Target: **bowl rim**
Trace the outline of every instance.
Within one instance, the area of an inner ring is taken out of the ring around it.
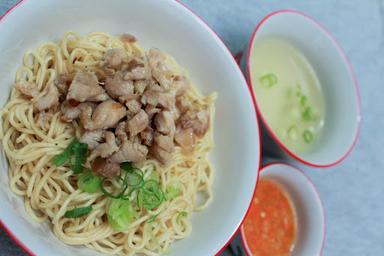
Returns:
[[[290,163],[285,162],[281,161],[274,161],[269,163],[262,166],[259,172],[265,171],[269,168],[273,166],[284,165],[289,167],[292,171],[296,171],[297,172],[304,177],[311,186],[314,192],[320,203],[321,214],[323,223],[322,236],[322,240],[321,247],[319,252],[319,256],[324,254],[323,253],[326,237],[326,215],[324,209],[324,204],[321,199],[320,194],[317,188],[314,183],[309,177],[309,176],[304,173],[304,171]],[[252,254],[249,250],[249,248],[246,240],[243,225],[243,223],[240,228],[240,234],[241,242],[247,255],[252,256]],[[249,211],[250,210],[250,206],[248,210]],[[248,216],[248,211],[247,214]]]
[[[242,218],[233,231],[232,235],[228,237],[227,242],[219,246],[221,248],[213,255],[217,256],[221,254],[231,242],[237,234],[240,228],[244,221],[246,216],[250,210],[252,199],[256,193],[256,189],[259,178],[259,172],[261,163],[262,155],[262,143],[260,135],[261,131],[260,124],[258,120],[257,107],[255,98],[251,88],[248,84],[245,76],[231,51],[229,49],[222,38],[213,30],[203,18],[192,10],[185,4],[179,0],[171,0],[178,4],[187,11],[198,20],[202,22],[202,24],[217,40],[221,42],[225,49],[229,54],[232,58],[232,60],[245,82],[250,93],[255,114],[255,118],[259,140],[259,159],[258,168],[256,176],[256,181],[253,190],[252,196],[250,199],[247,209]],[[25,252],[30,256],[36,256],[38,255],[34,252],[18,238],[4,222],[0,217],[0,225],[3,229],[14,242]],[[0,17],[0,26],[3,20],[13,11],[27,0],[20,0],[10,8],[2,15]]]
[[[274,11],[265,16],[258,24],[255,28],[252,34],[247,48],[246,67],[248,85],[249,85],[252,96],[256,102],[256,111],[268,133],[277,144],[281,148],[294,159],[308,166],[319,168],[328,168],[338,164],[347,158],[352,151],[356,144],[360,133],[362,120],[361,97],[358,82],[350,61],[341,46],[330,31],[314,18],[301,11],[290,9],[283,9]],[[346,152],[333,162],[321,164],[310,162],[288,148],[275,134],[264,117],[260,108],[257,102],[253,88],[251,77],[251,52],[257,33],[262,25],[268,20],[274,16],[288,13],[304,17],[309,22],[313,23],[323,32],[325,36],[329,38],[339,54],[347,68],[349,75],[352,79],[354,90],[357,97],[357,107],[358,111],[356,120],[357,124],[356,130],[351,144]]]

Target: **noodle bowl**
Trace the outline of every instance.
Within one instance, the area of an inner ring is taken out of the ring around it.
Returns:
[[[141,168],[144,178],[156,178],[164,191],[169,185],[176,184],[180,189],[180,195],[170,200],[164,201],[156,210],[138,210],[138,215],[126,231],[115,231],[106,221],[106,212],[111,200],[101,192],[89,193],[81,191],[77,185],[77,177],[68,166],[57,166],[52,163],[52,158],[63,151],[74,137],[80,137],[81,128],[78,122],[66,123],[60,120],[61,113],[59,107],[54,107],[44,112],[34,112],[33,104],[34,100],[27,99],[17,89],[13,88],[8,102],[1,112],[2,122],[0,134],[4,150],[9,162],[9,180],[11,191],[24,198],[26,212],[37,222],[50,222],[55,235],[66,244],[75,245],[83,245],[107,254],[115,254],[132,255],[136,254],[155,255],[166,251],[173,241],[185,238],[192,230],[190,216],[193,211],[203,210],[212,198],[211,186],[213,181],[213,172],[206,155],[213,148],[212,125],[204,136],[197,141],[192,153],[186,155],[180,147],[176,147],[170,165],[164,166],[154,159],[149,159],[143,162]],[[24,55],[23,64],[16,72],[15,82],[22,81],[35,82],[42,96],[46,91],[47,86],[55,81],[59,74],[81,71],[100,72],[100,62],[104,53],[110,48],[123,48],[128,55],[142,54],[143,50],[137,43],[127,44],[115,37],[104,33],[91,33],[83,37],[71,32],[64,35],[63,39],[57,43],[47,41],[34,51],[28,52]],[[204,97],[193,87],[186,92],[186,97],[194,104],[206,107],[213,119],[215,94]],[[65,218],[65,213],[72,208],[91,204],[94,210],[82,218]],[[169,55],[168,62],[176,73],[187,74]],[[111,182],[110,189],[117,189],[118,185]],[[203,203],[199,198],[199,194],[204,194]],[[86,162],[85,166],[90,169],[90,163]],[[134,192],[130,197],[135,197]]]

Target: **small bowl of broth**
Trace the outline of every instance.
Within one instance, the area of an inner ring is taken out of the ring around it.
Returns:
[[[311,18],[297,11],[284,10],[272,13],[263,19],[256,28],[249,44],[247,57],[245,65],[247,70],[249,84],[255,97],[258,113],[267,136],[264,136],[264,145],[269,146],[268,138],[294,158],[306,164],[317,167],[326,167],[334,165],[343,160],[351,151],[356,141],[359,129],[361,117],[360,102],[357,84],[352,68],[341,48],[330,34],[318,23]],[[266,151],[279,151],[271,145]]]
[[[325,219],[323,207],[318,193],[314,185],[308,177],[300,170],[292,166],[282,163],[272,163],[262,168],[260,172],[260,178],[258,182],[257,188],[246,217],[241,228],[241,235],[244,246],[248,255],[259,256],[292,255],[298,256],[315,255],[321,255],[325,236]]]

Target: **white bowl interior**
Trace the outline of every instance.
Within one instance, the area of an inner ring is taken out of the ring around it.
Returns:
[[[16,68],[20,66],[22,57],[25,51],[36,48],[41,42],[59,39],[65,32],[70,31],[81,33],[100,31],[116,34],[126,32],[134,34],[145,47],[157,47],[169,53],[184,67],[189,71],[192,81],[205,94],[215,91],[219,93],[216,105],[215,127],[214,134],[216,146],[212,152],[211,157],[215,170],[213,189],[214,199],[207,209],[193,215],[193,231],[189,238],[174,243],[168,255],[213,255],[223,246],[238,228],[248,208],[256,182],[259,162],[259,138],[257,122],[251,97],[247,89],[246,81],[229,52],[216,35],[197,17],[176,1],[153,1],[149,0],[135,1],[70,0],[64,1],[59,0],[47,1],[30,0],[24,2],[0,22],[0,83],[2,90],[0,97],[1,107],[6,103],[14,79]],[[0,174],[1,185],[0,194],[0,219],[17,238],[36,255],[96,255],[93,251],[83,248],[66,246],[53,236],[47,225],[40,225],[29,219],[24,210],[22,199],[11,193],[9,189],[6,162],[4,155],[1,160],[2,166]],[[232,184],[243,184],[236,187]]]
[[[295,247],[292,255],[300,256],[315,255],[321,255],[325,234],[325,229],[324,212],[319,195],[311,181],[299,170],[289,165],[277,163],[265,167],[260,173],[260,178],[268,178],[278,183],[286,191],[294,206],[297,216],[298,230],[298,234]]]
[[[325,123],[322,136],[317,142],[311,151],[297,154],[299,157],[307,162],[317,165],[328,165],[336,162],[343,158],[349,151],[353,145],[357,135],[360,119],[359,101],[358,94],[352,70],[345,56],[340,48],[328,32],[317,23],[311,19],[299,13],[287,11],[283,11],[268,17],[259,28],[255,36],[254,43],[265,38],[278,38],[288,42],[304,54],[313,67],[321,83],[325,99],[326,113]]]

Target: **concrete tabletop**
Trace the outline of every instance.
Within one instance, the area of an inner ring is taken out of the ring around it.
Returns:
[[[363,118],[360,136],[354,150],[347,159],[337,166],[326,169],[316,169],[304,166],[290,159],[293,164],[303,169],[310,177],[318,188],[325,208],[326,220],[326,240],[323,254],[327,255],[372,256],[384,255],[384,151],[382,147],[384,143],[384,137],[380,134],[384,129],[384,67],[384,0],[273,0],[183,0],[184,3],[200,16],[216,31],[234,54],[246,45],[256,24],[269,12],[280,9],[295,9],[300,10],[315,18],[328,28],[343,47],[353,66],[360,86]],[[0,230],[0,255],[17,256],[26,255],[6,234],[1,228]],[[16,0],[0,0],[0,16],[18,1]],[[226,250],[222,255],[235,255]],[[237,237],[233,243],[235,246],[239,242]]]

